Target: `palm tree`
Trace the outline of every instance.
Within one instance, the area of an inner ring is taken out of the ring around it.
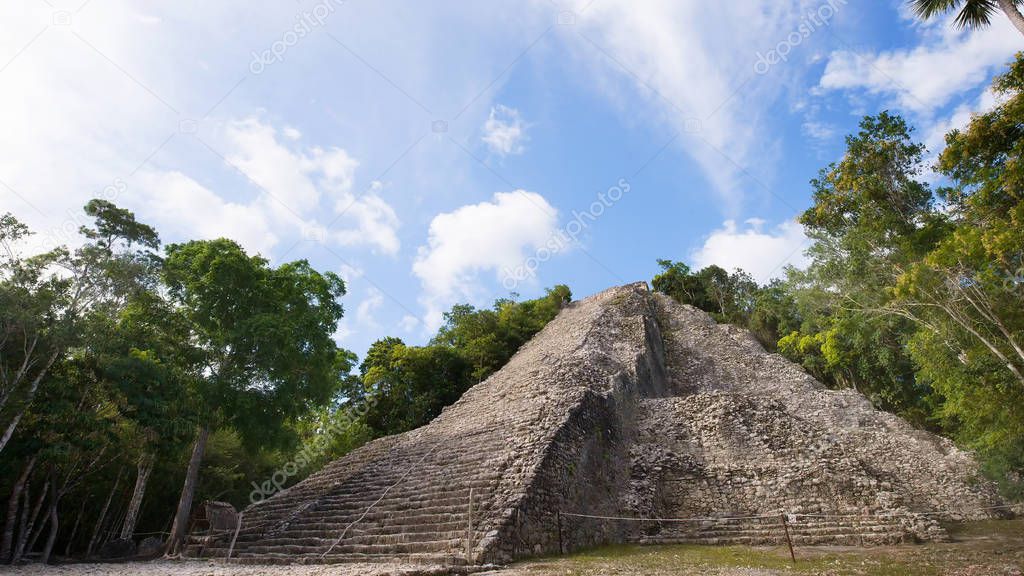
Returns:
[[[961,29],[966,27],[981,28],[988,26],[991,22],[991,17],[997,8],[1002,10],[1018,30],[1024,35],[1024,17],[1018,7],[1024,4],[1024,0],[908,0],[913,9],[919,17],[926,19],[945,13],[951,10],[959,10],[955,22],[956,27]]]

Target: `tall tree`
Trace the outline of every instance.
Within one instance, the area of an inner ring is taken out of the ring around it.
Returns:
[[[105,318],[101,325],[102,335],[96,334],[90,348],[95,357],[96,376],[118,391],[122,400],[120,408],[136,439],[130,456],[135,459],[136,479],[122,525],[120,538],[132,539],[150,476],[159,459],[167,458],[177,453],[188,440],[185,430],[195,430],[197,418],[192,382],[193,376],[188,372],[194,352],[188,341],[189,335],[184,317],[154,291],[142,291],[135,295],[114,318]]]
[[[1020,472],[1024,467],[1024,346],[1024,144],[1024,56],[1019,55],[1008,71],[995,80],[993,88],[1004,100],[990,111],[974,117],[966,128],[949,133],[937,167],[952,184],[940,190],[954,229],[898,279],[894,310],[914,320],[921,327],[911,342],[911,352],[920,368],[919,377],[938,389],[946,399],[939,417],[956,436],[980,451],[991,474],[1013,495],[1024,495]]]
[[[29,235],[29,230],[9,214],[0,216],[0,414],[9,413],[0,442],[1,451],[7,444],[51,369],[67,350],[77,342],[85,315],[92,312],[105,313],[122,305],[126,298],[154,278],[151,273],[155,262],[151,251],[159,247],[159,239],[154,229],[136,221],[132,213],[107,201],[93,199],[85,206],[85,213],[95,221],[92,227],[82,226],[79,231],[88,241],[74,252],[62,247],[30,257],[23,257],[15,250],[18,243]]]
[[[315,272],[306,261],[296,261],[274,268],[261,256],[249,256],[237,243],[224,239],[197,241],[168,246],[163,272],[171,300],[187,321],[191,341],[196,346],[196,396],[201,400],[204,419],[198,429],[168,544],[168,553],[178,553],[183,540],[210,431],[225,423],[237,430],[250,445],[274,439],[282,432],[284,420],[328,402],[340,387],[341,377],[336,371],[340,351],[332,338],[344,310],[338,300],[345,292],[344,282],[335,274]]]

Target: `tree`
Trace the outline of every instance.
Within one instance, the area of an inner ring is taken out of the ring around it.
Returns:
[[[150,476],[159,459],[171,457],[181,448],[198,423],[191,376],[188,372],[191,349],[188,343],[188,332],[184,318],[156,293],[146,291],[138,294],[113,318],[104,318],[101,334],[94,334],[92,352],[96,358],[96,376],[118,391],[121,399],[121,410],[132,429],[131,433],[137,439],[131,452],[136,464],[136,479],[120,533],[121,539],[132,539]]]
[[[345,292],[344,282],[335,274],[315,272],[304,259],[274,268],[261,256],[250,256],[236,243],[226,239],[172,245],[167,248],[163,274],[171,301],[188,323],[189,341],[195,346],[196,395],[201,404],[203,421],[199,426],[168,543],[168,553],[177,553],[183,541],[209,433],[222,424],[237,430],[248,446],[279,440],[287,419],[327,403],[339,389],[342,376],[336,372],[339,350],[332,337],[344,310],[338,300]]]
[[[813,182],[813,205],[799,217],[813,243],[807,251],[812,263],[805,271],[791,270],[787,278],[802,318],[801,327],[780,340],[780,351],[832,386],[855,388],[869,396],[880,407],[898,412],[920,424],[924,421],[921,405],[930,393],[918,385],[906,345],[916,328],[913,322],[894,313],[893,287],[899,275],[918,261],[951,229],[947,217],[933,208],[934,198],[931,189],[918,179],[924,167],[924,147],[913,140],[911,128],[900,116],[885,112],[862,119],[859,132],[846,138],[847,149],[841,160],[825,168]]]
[[[935,387],[946,399],[938,416],[948,429],[981,453],[987,469],[1011,495],[1024,494],[1020,471],[1024,468],[1024,420],[1019,416],[1024,410],[1024,276],[1024,102],[1024,58],[1019,54],[1006,73],[995,80],[994,89],[1005,100],[990,111],[974,117],[966,128],[949,133],[937,167],[952,183],[941,191],[953,229],[897,279],[893,309],[920,326],[909,346],[919,369],[919,378]]]
[[[959,11],[954,21],[957,28],[983,28],[990,25],[992,16],[997,8],[1003,12],[1020,32],[1024,35],[1024,18],[1019,9],[1023,0],[910,0],[909,2],[916,14],[923,19],[929,19],[955,10]]]
[[[50,370],[70,346],[77,342],[83,320],[88,313],[106,313],[122,305],[126,298],[152,280],[155,261],[151,251],[159,246],[159,239],[154,229],[136,221],[133,214],[106,201],[93,199],[85,207],[85,213],[94,219],[94,227],[80,227],[80,233],[89,241],[74,251],[61,247],[30,257],[21,257],[14,248],[30,231],[8,213],[0,218],[0,379],[0,414],[6,409],[10,414],[6,428],[0,440],[0,451],[7,444]]]
[[[365,417],[366,423],[377,436],[400,433],[425,424],[438,415],[444,407],[455,402],[471,384],[471,366],[454,348],[440,345],[421,347],[406,346],[400,339],[391,337],[379,340],[373,344],[360,368],[363,382],[372,401]]]
[[[455,305],[444,316],[444,323],[430,343],[451,347],[472,366],[472,383],[480,382],[502,367],[522,345],[528,341],[559,313],[561,309],[571,300],[571,290],[563,284],[547,289],[544,297],[519,302],[509,299],[498,299],[491,309],[478,309],[466,304]]]
[[[719,266],[710,265],[694,273],[686,263],[662,259],[657,262],[663,270],[652,279],[652,289],[668,295],[681,303],[691,305],[707,312],[718,322],[730,323],[750,329],[758,340],[768,349],[774,349],[780,336],[796,326],[792,298],[787,295],[781,284],[775,281],[764,287],[760,287],[749,274],[741,270],[737,270],[730,274]]]

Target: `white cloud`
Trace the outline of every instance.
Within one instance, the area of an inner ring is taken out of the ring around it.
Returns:
[[[993,71],[1006,64],[1020,47],[1020,34],[1005,18],[997,13],[991,26],[983,30],[958,31],[949,26],[940,27],[928,26],[917,28],[921,44],[913,48],[879,52],[838,51],[831,54],[819,84],[822,90],[862,90],[868,93],[892,98],[895,104],[923,115],[929,115],[966,91],[986,82]]]
[[[813,120],[807,120],[801,126],[803,133],[813,139],[821,141],[828,140],[832,138],[836,135],[836,131],[835,127],[829,124]]]
[[[356,264],[350,264],[342,262],[339,266],[338,272],[342,279],[347,283],[349,283],[356,279],[361,278],[365,272],[363,268]]]
[[[964,128],[970,121],[973,115],[989,112],[1006,98],[997,94],[990,89],[986,89],[972,102],[965,102],[954,109],[949,116],[937,119],[923,130],[923,142],[933,156],[937,156],[945,146],[945,135],[954,129]]]
[[[545,244],[557,231],[557,212],[542,195],[532,192],[519,190],[511,192],[501,192],[494,194],[492,201],[463,206],[451,212],[438,214],[431,220],[427,245],[420,247],[413,268],[414,274],[420,279],[424,294],[421,300],[427,309],[424,322],[427,329],[434,329],[440,325],[442,311],[459,299],[473,299],[479,288],[478,277],[481,272],[493,272],[498,279],[504,270],[513,269],[524,261],[529,250],[536,250]]]
[[[492,153],[503,157],[508,155],[521,154],[525,149],[524,144],[528,139],[526,132],[526,125],[523,121],[518,110],[499,104],[491,108],[488,118],[483,127],[484,134],[482,139]]]
[[[237,241],[248,251],[267,255],[278,242],[279,236],[270,230],[276,228],[273,221],[275,210],[268,198],[260,198],[249,204],[234,203],[226,201],[188,176],[178,171],[159,171],[145,170],[138,175],[136,193],[159,230],[197,239],[212,239],[226,237]]]
[[[374,329],[380,327],[374,316],[376,312],[384,303],[384,297],[380,290],[370,286],[367,291],[367,296],[358,304],[356,312],[356,320],[359,325],[363,327]]]
[[[703,245],[693,253],[691,258],[696,269],[715,264],[729,271],[739,268],[751,274],[756,281],[763,283],[783,276],[785,266],[792,265],[798,268],[805,267],[809,261],[803,254],[806,240],[802,226],[794,221],[785,221],[770,232],[763,231],[764,220],[753,218],[745,221],[746,227],[741,231],[733,220],[726,220],[720,229],[714,231],[706,238]]]
[[[344,318],[338,322],[338,323],[336,332],[332,336],[336,342],[341,343],[347,340],[355,333],[345,318]]]
[[[401,330],[407,333],[411,333],[419,324],[419,319],[412,315],[407,315],[403,316],[399,323],[399,326]]]
[[[352,245],[367,244],[378,248],[386,254],[396,254],[401,246],[397,233],[400,222],[393,208],[378,194],[382,187],[379,182],[374,182],[368,191],[358,196],[348,193],[339,195],[334,208],[340,218],[347,218],[355,221],[355,227],[336,231],[335,236],[342,245]]]
[[[353,192],[354,175],[359,163],[341,148],[312,147],[304,151],[291,149],[278,139],[276,129],[254,118],[232,123],[226,131],[230,150],[227,159],[292,213],[279,215],[299,220],[305,236],[345,246],[367,245],[388,254],[395,254],[401,246],[396,231],[400,222],[392,208],[379,194],[382,186],[375,181],[366,193],[357,195]],[[325,198],[334,205],[335,217],[342,225],[329,227],[305,219],[316,212]]]

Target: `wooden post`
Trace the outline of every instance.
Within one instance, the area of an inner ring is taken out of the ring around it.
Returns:
[[[244,511],[240,511],[237,517],[236,529],[235,529],[229,548],[229,550],[225,559],[226,562],[230,560],[242,523],[243,515]]]
[[[795,565],[796,561],[793,545],[788,528],[788,525],[785,513],[780,514],[785,534],[786,539],[790,553],[792,561]]]
[[[564,550],[562,530],[561,514],[559,510],[556,513],[557,528],[559,547],[559,551],[560,555],[564,555]]]

